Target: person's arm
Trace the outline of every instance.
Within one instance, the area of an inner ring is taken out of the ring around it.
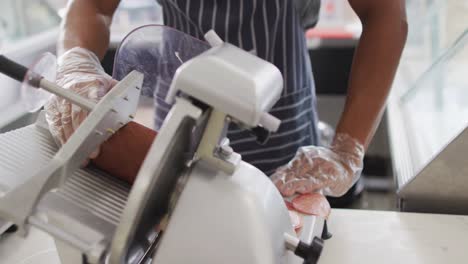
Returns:
[[[71,0],[68,5],[65,18],[61,26],[61,33],[59,39],[57,51],[59,55],[75,47],[80,47],[91,51],[97,55],[99,59],[103,58],[109,45],[110,33],[110,26],[112,19],[114,13],[119,4],[120,0]]]
[[[399,61],[407,37],[407,24],[404,0],[386,0],[382,1],[368,0],[349,0],[350,4],[361,20],[363,28],[361,37],[355,53],[350,75],[346,105],[337,128],[337,134],[347,134],[356,139],[366,148],[371,140],[380,121]]]
[[[113,14],[119,3],[119,0],[73,0],[68,3],[66,15],[61,25],[60,35],[57,45],[57,72],[56,83],[62,87],[70,90],[86,98],[98,102],[117,82],[102,69],[100,61],[104,56],[109,44],[109,29]],[[86,117],[88,113],[80,108],[72,107],[71,103],[56,96],[52,96],[45,106],[49,130],[59,144],[64,144]]]
[[[380,121],[406,39],[407,31],[407,26],[404,0],[349,0],[352,7],[358,15],[363,25],[363,31],[355,54],[350,76],[346,105],[339,123],[334,140],[330,147],[308,146],[300,148],[293,159],[286,165],[278,169],[271,177],[280,191],[285,196],[290,196],[297,192],[302,193],[315,192],[321,190],[324,194],[332,196],[340,196],[346,193],[359,178],[362,170],[365,151]]]
[[[65,18],[61,26],[61,32],[57,49],[59,57],[58,62],[56,83],[61,86],[94,101],[99,101],[112,87],[117,82],[105,73],[100,62],[107,50],[109,43],[109,30],[113,14],[119,4],[119,0],[74,0],[69,2]],[[133,182],[155,136],[156,132],[131,121],[118,131],[107,141],[102,144],[99,151],[95,151],[91,156],[92,162],[95,166],[114,176],[131,183]],[[49,126],[49,130],[59,145],[64,144],[89,114],[78,107],[72,107],[71,103],[54,95],[45,105],[47,122]]]

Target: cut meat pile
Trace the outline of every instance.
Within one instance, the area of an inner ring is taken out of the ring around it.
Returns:
[[[330,213],[331,209],[329,204],[326,198],[322,194],[316,193],[308,194],[298,196],[293,199],[292,204],[293,208],[299,212],[310,215],[314,215],[322,217],[327,219]]]
[[[309,215],[313,215],[321,217],[327,219],[330,213],[331,209],[329,204],[326,198],[321,194],[317,193],[308,194],[300,195],[294,198],[292,202],[285,200],[286,205],[289,211],[289,214],[294,230],[299,231],[303,224],[302,218],[304,214]]]
[[[291,202],[290,201],[284,200],[286,204],[287,209],[290,210],[295,210]]]

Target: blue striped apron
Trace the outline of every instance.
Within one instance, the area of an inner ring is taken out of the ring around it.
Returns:
[[[268,175],[274,172],[276,168],[287,163],[301,146],[318,144],[318,140],[315,90],[310,62],[303,29],[294,6],[294,1],[276,0],[159,0],[163,10],[165,25],[172,27],[203,40],[203,34],[213,28],[222,39],[245,50],[256,50],[258,56],[271,62],[279,68],[283,75],[284,81],[284,89],[281,97],[270,113],[282,120],[279,131],[271,136],[269,141],[264,145],[256,143],[255,138],[247,132],[233,126],[229,130],[228,137],[234,150],[242,155],[244,161],[248,162],[260,169]],[[158,84],[154,92],[157,107],[155,122],[157,130],[162,123],[170,106],[164,104],[163,99],[168,89],[168,84]]]

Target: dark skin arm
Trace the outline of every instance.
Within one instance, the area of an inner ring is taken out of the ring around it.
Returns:
[[[348,91],[345,108],[337,128],[337,133],[345,133],[356,139],[367,148],[373,136],[382,116],[393,80],[407,36],[407,24],[404,0],[385,0],[381,1],[369,0],[349,0],[351,6],[361,20],[363,27],[362,34],[354,56],[348,87]]]
[[[58,43],[58,55],[60,55],[71,48],[78,47],[85,48],[93,52],[101,59],[103,58],[109,46],[110,32],[110,28],[112,17],[121,0],[74,0],[69,2],[66,15],[61,27],[61,32]]]
[[[79,47],[87,49],[93,52],[102,60],[108,48],[110,35],[110,26],[113,15],[120,1],[118,0],[75,0],[69,2],[67,13],[61,27],[61,33],[58,44],[58,54],[60,55],[72,48]],[[140,167],[157,133],[154,131],[134,122],[130,122],[118,131],[107,141],[102,144],[100,150],[100,154],[91,161],[95,166],[122,180],[133,183]]]
[[[340,196],[347,192],[352,185],[354,180],[358,177],[363,165],[362,159],[380,121],[405,42],[407,33],[407,27],[404,0],[348,0],[362,22],[363,30],[360,40],[355,52],[348,85],[348,92],[345,107],[338,125],[334,142],[329,150],[299,152],[299,155],[288,166],[282,167],[272,176],[278,188],[284,196],[290,196],[297,192],[314,192],[327,187],[328,194],[334,196]],[[310,178],[314,178],[313,182]]]

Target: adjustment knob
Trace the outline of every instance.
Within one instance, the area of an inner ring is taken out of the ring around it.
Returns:
[[[285,238],[286,248],[294,252],[298,256],[304,260],[303,264],[315,264],[317,263],[322,252],[324,243],[322,239],[317,237],[314,237],[310,245],[306,243],[301,241],[296,237],[289,234],[285,233]]]
[[[323,243],[324,243],[322,239],[317,237],[314,237],[311,244],[309,245],[303,242],[300,242],[296,248],[295,253],[298,256],[302,257],[304,260],[304,264],[316,264],[318,261],[323,249]]]

